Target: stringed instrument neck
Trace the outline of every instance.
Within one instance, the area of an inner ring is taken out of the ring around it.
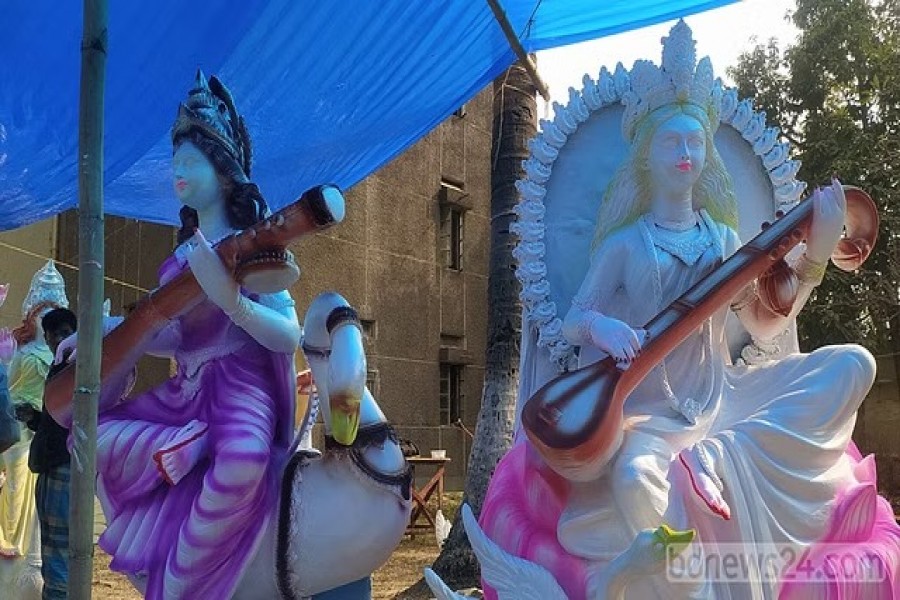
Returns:
[[[328,185],[313,187],[287,207],[241,232],[223,239],[214,248],[226,268],[243,287],[253,292],[268,293],[287,289],[299,275],[299,270],[286,246],[298,238],[328,228],[344,218],[344,198],[338,187]],[[173,320],[186,313],[204,300],[206,296],[192,272],[186,268],[164,285],[143,297],[124,321],[103,338],[101,362],[101,411],[119,401],[126,392],[131,372],[157,334]],[[75,380],[75,366],[73,362],[46,383],[44,395],[45,405],[53,419],[65,427],[71,422],[71,404]]]
[[[649,345],[670,346],[666,338],[678,335],[682,329],[694,330],[720,308],[728,304],[735,296],[773,264],[784,257],[797,245],[806,239],[813,212],[813,202],[804,200],[772,225],[766,224],[761,232],[711,273],[698,282],[645,325]]]

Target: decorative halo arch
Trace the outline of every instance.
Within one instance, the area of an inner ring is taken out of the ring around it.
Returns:
[[[553,103],[554,119],[540,121],[541,132],[529,141],[530,156],[523,164],[526,176],[515,183],[521,197],[516,207],[517,218],[511,229],[520,237],[514,250],[523,304],[523,340],[528,327],[536,336],[536,345],[559,372],[574,367],[577,351],[562,336],[562,321],[588,267],[599,204],[607,184],[628,150],[622,135],[623,96],[631,90],[630,73],[620,62],[612,74],[604,66],[596,80],[586,73],[581,91],[570,87],[568,104]],[[780,138],[780,128],[767,126],[765,111],[755,111],[752,99],[740,99],[735,88],[725,88],[721,97],[719,126],[714,141],[734,182],[739,209],[739,235],[745,243],[757,233],[763,221],[774,221],[776,211],[786,211],[798,202],[807,184],[795,179],[801,163],[790,158],[790,143]],[[772,356],[782,353],[778,346],[752,340],[734,319],[729,325],[729,345],[735,358],[741,355],[750,363],[754,356]],[[796,349],[796,332],[791,327],[789,347]]]

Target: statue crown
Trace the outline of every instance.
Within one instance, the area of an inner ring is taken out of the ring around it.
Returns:
[[[632,141],[639,122],[649,113],[665,105],[677,103],[691,103],[701,108],[709,115],[711,125],[715,129],[718,124],[723,85],[720,79],[714,77],[712,65],[709,57],[702,58],[698,63],[696,59],[696,43],[692,36],[691,30],[683,20],[679,20],[667,37],[662,38],[662,65],[658,66],[647,60],[636,61],[630,74],[630,89],[623,94],[622,101],[625,106],[622,127],[626,140]]]
[[[215,76],[208,80],[200,69],[198,69],[194,86],[190,91],[186,100],[180,104],[177,116],[171,132],[172,141],[192,130],[197,130],[202,134],[221,145],[242,170],[244,175],[249,179],[251,164],[251,143],[243,118],[237,112],[232,96],[226,87]]]
[[[42,302],[49,301],[61,307],[68,308],[69,304],[65,288],[65,282],[62,275],[56,268],[53,260],[49,260],[45,265],[34,274],[29,290],[23,302],[22,313],[24,318],[36,306]]]

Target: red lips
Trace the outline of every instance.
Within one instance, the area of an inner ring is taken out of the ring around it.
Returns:
[[[187,182],[183,180],[178,180],[180,181],[176,182],[175,186],[178,191],[182,191],[188,186]]]
[[[683,172],[688,172],[691,170],[692,166],[690,162],[681,162],[676,165],[677,169]]]

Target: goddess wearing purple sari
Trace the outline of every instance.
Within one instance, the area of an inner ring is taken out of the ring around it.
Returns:
[[[289,293],[249,295],[227,273],[200,228],[214,241],[247,227],[266,216],[268,206],[250,179],[250,139],[228,91],[215,77],[208,81],[198,72],[197,82],[180,110],[172,132],[174,152],[174,190],[183,204],[178,248],[159,270],[162,285],[183,269],[190,268],[205,291],[208,299],[168,325],[153,341],[148,353],[175,357],[178,371],[171,380],[100,415],[98,430],[98,491],[109,525],[99,545],[113,556],[111,567],[132,577],[149,599],[230,598],[247,563],[254,554],[278,499],[279,478],[292,443],[295,384],[293,357],[301,332]]]

